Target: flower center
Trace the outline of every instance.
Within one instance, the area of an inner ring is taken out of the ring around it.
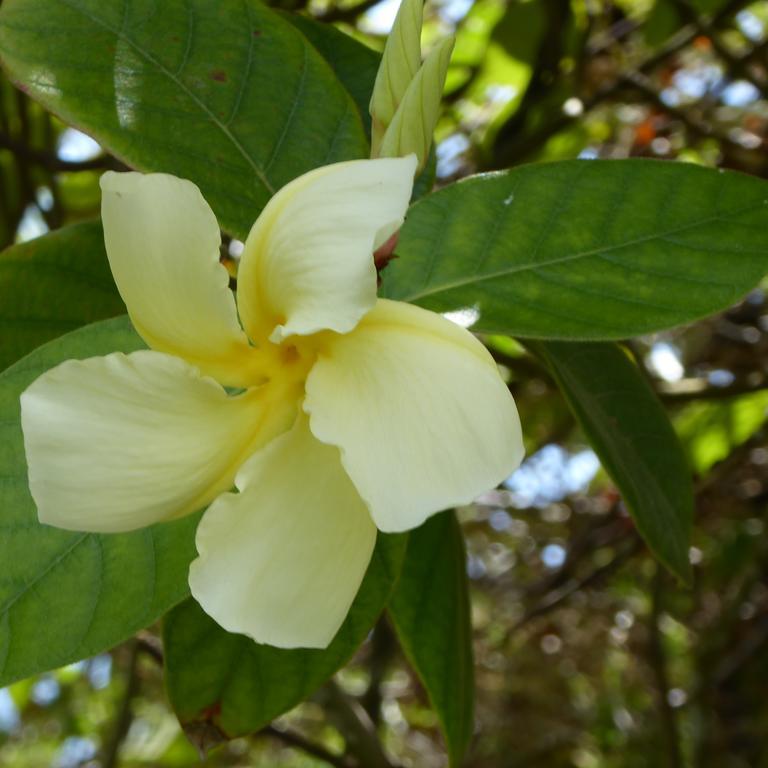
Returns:
[[[303,390],[304,383],[317,357],[317,352],[307,338],[293,337],[277,344],[266,341],[259,346],[253,348],[249,359],[246,363],[253,386],[268,385],[277,390],[298,388]]]

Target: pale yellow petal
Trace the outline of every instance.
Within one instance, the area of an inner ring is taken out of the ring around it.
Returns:
[[[376,299],[376,274],[372,251],[402,224],[409,203],[416,159],[408,158],[352,161],[326,166],[299,177],[277,193],[263,211],[247,238],[238,274],[238,305],[243,323],[252,339],[279,341],[292,334],[307,335],[325,329],[344,333],[352,329],[364,314],[372,308]]]
[[[238,474],[236,483],[240,492],[224,494],[206,511],[198,529],[196,541],[200,557],[191,564],[190,575],[191,592],[207,613],[228,631],[246,634],[258,642],[286,648],[301,647],[324,648],[330,643],[343,621],[358,590],[374,548],[376,530],[366,507],[340,464],[338,449],[320,443],[310,434],[305,417],[300,417],[291,431],[277,438],[249,460]]]
[[[31,491],[41,522],[66,529],[105,532],[126,531],[176,517],[203,507],[220,493],[232,487],[236,470],[260,442],[291,426],[291,413],[282,415],[256,390],[231,398],[221,386],[178,358],[148,350],[64,363],[40,376],[21,396],[21,415]]]
[[[519,465],[524,452],[516,407],[488,352],[470,333],[438,315],[404,303],[381,300],[350,335],[329,337],[308,379],[306,405],[313,433],[324,442],[341,447],[343,464],[367,504],[378,527],[384,531],[400,531],[418,526],[426,517],[442,509],[466,503],[506,478]]]
[[[238,319],[233,293],[228,286],[229,278],[226,268],[219,263],[220,231],[214,215],[195,184],[170,175],[108,172],[102,176],[102,215],[107,253],[114,278],[136,329],[151,348],[181,357],[228,386],[247,386],[250,382],[247,363],[252,352]]]

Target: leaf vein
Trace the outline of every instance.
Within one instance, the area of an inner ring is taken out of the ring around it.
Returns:
[[[175,84],[206,116],[210,122],[220,130],[246,161],[262,184],[270,194],[274,194],[275,189],[266,176],[266,170],[259,167],[255,161],[232,132],[215,114],[205,102],[170,71],[157,59],[137,43],[101,19],[68,0],[59,0],[62,4],[79,13],[91,21],[124,41],[135,50],[138,54]]]
[[[544,267],[554,266],[589,257],[598,256],[606,252],[616,251],[656,240],[663,240],[668,236],[689,230],[695,227],[717,222],[747,211],[753,211],[764,207],[764,203],[760,201],[728,212],[726,214],[707,217],[667,231],[643,236],[622,243],[611,245],[606,245],[557,257],[538,263],[528,262],[482,275],[474,275],[449,282],[432,286],[426,285],[426,288],[403,297],[399,300],[410,301],[470,284],[490,280]]]

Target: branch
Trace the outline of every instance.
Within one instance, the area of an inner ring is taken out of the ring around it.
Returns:
[[[384,615],[382,615],[373,630],[370,646],[370,655],[367,663],[370,674],[370,683],[361,701],[363,707],[374,726],[378,725],[381,715],[382,693],[382,685],[397,646],[395,636]]]
[[[151,658],[160,666],[164,665],[163,649],[160,639],[148,631],[142,630],[136,636],[136,641],[137,647]]]
[[[515,115],[499,132],[493,154],[492,164],[486,170],[511,166],[524,159],[543,145],[547,140],[581,119],[584,115],[572,116],[559,112],[554,118],[527,136],[520,136],[515,133],[511,133],[507,126],[514,126]],[[655,52],[649,55],[636,65],[620,75],[612,82],[600,89],[588,99],[583,99],[583,113],[587,113],[619,93],[635,75],[647,75],[668,58],[688,46],[700,33],[699,24],[690,24],[680,30]],[[740,10],[750,4],[750,0],[731,0],[706,23],[709,29],[713,29],[729,19]],[[752,57],[752,52],[743,58],[747,60]],[[665,110],[669,111],[668,105],[663,105]],[[738,144],[740,151],[746,149]]]
[[[334,7],[322,14],[314,18],[325,23],[348,22],[354,21],[357,17],[378,4],[382,0],[363,0],[363,2],[347,7]]]
[[[327,716],[346,739],[348,750],[363,768],[397,768],[388,759],[385,754],[374,725],[361,705],[342,691],[332,679],[314,697],[326,710]]]
[[[576,593],[601,581],[613,573],[640,549],[641,543],[639,537],[635,535],[630,543],[622,549],[607,563],[594,569],[582,579],[571,579],[558,588],[550,592],[536,605],[527,611],[509,630],[509,635],[519,630],[529,622],[550,612]]]
[[[726,386],[710,386],[706,379],[692,377],[673,382],[659,380],[642,365],[643,355],[633,346],[632,351],[641,371],[658,396],[664,403],[679,404],[700,400],[723,400],[747,394],[768,390],[768,377],[753,382],[738,380]],[[534,378],[542,379],[552,386],[557,387],[550,373],[531,356],[527,355],[516,357],[508,355],[490,347],[489,351],[496,362],[511,370],[516,376],[523,380]],[[509,388],[514,391],[514,382]],[[546,442],[557,442],[549,438]]]
[[[335,755],[322,746],[306,739],[300,734],[290,730],[283,730],[271,725],[265,728],[262,733],[282,742],[288,746],[300,750],[329,764],[337,768],[351,768],[350,764],[343,755]]]
[[[664,574],[660,566],[657,566],[652,588],[652,601],[648,629],[649,633],[648,652],[649,660],[654,673],[662,729],[666,743],[666,752],[669,768],[684,768],[680,744],[680,736],[676,713],[668,699],[669,685],[666,656],[659,627],[659,621],[661,610],[661,598],[664,585]]]
[[[654,88],[650,78],[639,72],[628,72],[620,77],[617,83],[618,86],[624,85],[637,90],[645,99],[659,110],[678,120],[696,136],[703,138],[714,138],[719,142],[742,151],[753,152],[758,150],[746,147],[709,123],[700,119],[689,110],[669,105],[662,98],[660,93]]]
[[[140,654],[140,648],[138,643],[134,641],[129,644],[129,657],[125,688],[114,722],[114,726],[109,739],[105,742],[99,762],[102,768],[116,768],[118,761],[119,750],[127,734],[133,719],[132,702],[139,690],[138,662]]]
[[[724,387],[716,387],[707,385],[706,380],[693,378],[672,382],[653,382],[658,395],[662,401],[669,403],[684,403],[699,400],[716,400],[727,399],[741,395],[756,393],[768,389],[768,380],[761,380],[755,383],[740,381]]]
[[[768,642],[768,615],[763,614],[754,624],[750,631],[733,649],[729,655],[725,656],[715,669],[713,677],[715,685],[720,686],[724,685],[741,671],[765,646]]]
[[[759,90],[763,98],[768,98],[768,84],[764,76],[759,76],[750,70],[750,61],[754,56],[756,48],[742,56],[733,53],[721,40],[718,30],[710,23],[703,19],[699,18],[697,13],[688,0],[674,0],[674,6],[686,22],[695,26],[699,34],[708,38],[713,48],[718,55],[728,66],[728,74],[733,77],[739,77],[747,80]],[[765,47],[764,43],[759,47]]]
[[[6,134],[0,132],[0,149],[7,149],[23,160],[42,166],[52,171],[74,171],[110,169],[117,170],[125,170],[126,166],[110,156],[106,155],[83,161],[70,161],[62,160],[55,152],[31,148],[26,142],[17,140]]]

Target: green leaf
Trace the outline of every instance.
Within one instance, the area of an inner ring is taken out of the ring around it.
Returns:
[[[628,160],[624,161],[571,161],[519,167],[506,172],[475,177],[434,193],[413,205],[400,236],[396,258],[383,274],[384,295],[442,312],[470,307],[479,314],[473,330],[536,338],[587,340],[623,338],[689,322],[731,305],[758,282],[768,267],[768,183],[757,178],[673,162]]]
[[[609,344],[548,342],[530,344],[531,348],[545,361],[604,466],[618,487],[640,533],[655,556],[684,582],[690,582],[689,549],[694,505],[691,477],[685,455],[664,409],[650,386],[621,347]]]
[[[210,734],[230,738],[256,731],[303,700],[348,661],[363,641],[388,600],[401,568],[408,536],[379,534],[374,554],[363,583],[347,618],[330,646],[323,650],[285,650],[258,644],[245,636],[228,633],[207,616],[195,601],[189,599],[169,613],[164,622],[164,641],[166,665],[166,685],[171,702],[185,730],[196,743],[203,744],[210,740]]]
[[[26,243],[10,247],[0,253],[0,371],[45,342],[91,322],[126,313],[112,278],[104,248],[101,223],[93,222],[70,226]]]
[[[454,513],[446,512],[435,516],[410,534],[406,556],[399,582],[388,609],[404,652],[423,684],[440,722],[446,739],[451,765],[458,766],[472,738],[474,685],[471,622],[463,536]]]
[[[127,534],[101,535],[65,531],[38,524],[34,503],[29,495],[19,411],[19,395],[37,376],[60,362],[119,350],[129,352],[144,346],[125,318],[116,318],[79,329],[34,351],[0,375],[0,626],[0,686],[20,678],[66,664],[112,647],[155,620],[188,595],[187,570],[194,553],[193,539],[197,516]]]
[[[367,141],[356,107],[323,58],[294,27],[256,0],[192,0],[186,3],[158,3],[153,0],[113,3],[100,0],[5,0],[0,11],[0,57],[10,76],[27,92],[65,120],[91,134],[110,151],[138,169],[169,172],[196,181],[225,228],[242,238],[273,192],[312,167],[369,154]]]
[[[302,33],[328,63],[353,99],[368,133],[370,134],[370,118],[368,107],[381,58],[380,54],[329,24],[319,22],[309,17],[295,13],[280,12],[282,16]]]

